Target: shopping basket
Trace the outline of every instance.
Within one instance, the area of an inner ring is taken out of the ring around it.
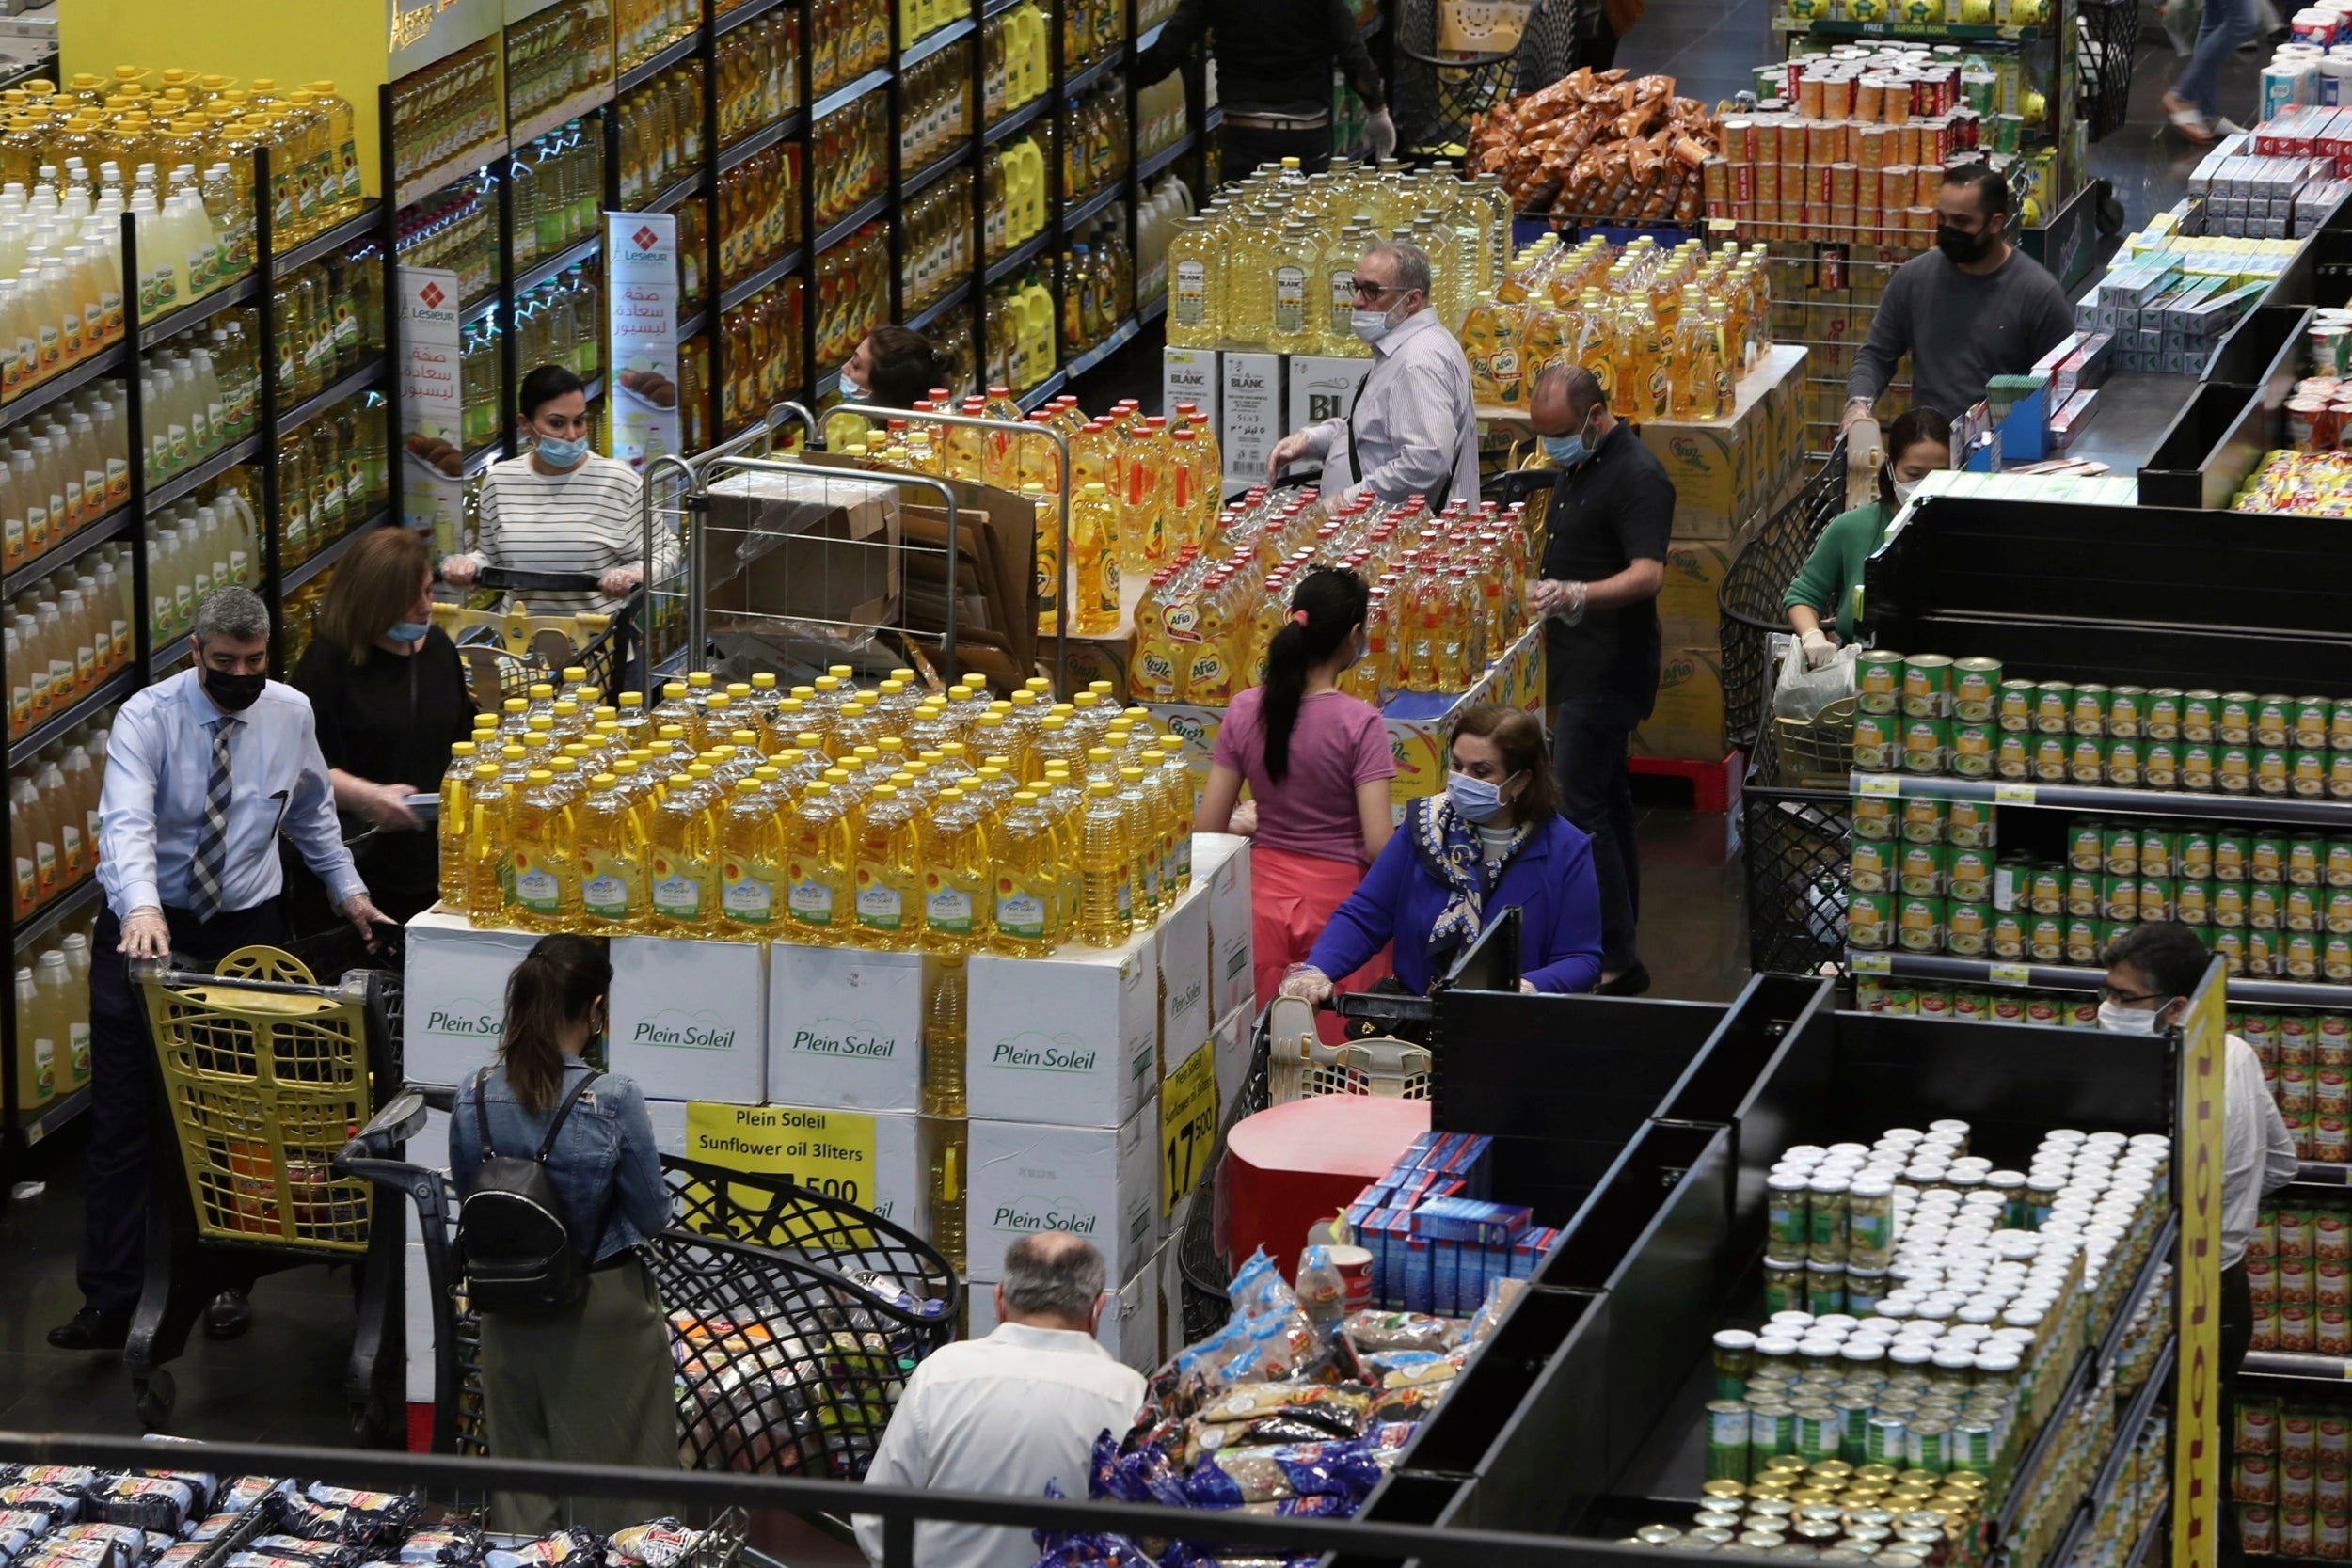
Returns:
[[[1504,101],[1510,94],[1524,9],[1493,2],[1465,4],[1463,0],[1405,0],[1399,10],[1396,94],[1401,154],[1411,159],[1459,159],[1463,156],[1472,118]]]
[[[1266,1027],[1270,1104],[1282,1104],[1318,1096],[1343,1095],[1426,1101],[1430,1096],[1431,1055],[1427,1046],[1391,1037],[1353,1038],[1337,1045],[1326,1045],[1320,1037],[1312,1006],[1297,999],[1279,998],[1269,1005]]]
[[[2076,21],[2077,111],[2088,140],[2096,141],[2119,129],[2126,122],[2140,24],[2139,0],[2080,0]]]
[[[294,953],[252,945],[227,955],[212,973],[174,969],[162,959],[133,962],[155,1048],[164,1122],[184,1178],[183,1197],[151,1206],[142,1293],[124,1352],[138,1416],[151,1428],[169,1420],[177,1389],[162,1364],[179,1354],[196,1315],[222,1290],[247,1286],[256,1274],[305,1262],[351,1262],[359,1268],[359,1325],[346,1384],[361,1435],[381,1434],[389,1404],[376,1374],[398,1358],[383,1354],[396,1303],[398,1231],[380,1233],[373,1227],[371,1188],[333,1170],[333,1155],[375,1106],[375,1073],[396,1082],[398,979],[387,970],[356,969],[326,987]]]
[[[531,683],[551,681],[567,666],[585,668],[587,682],[612,694],[628,676],[638,614],[645,597],[641,584],[613,614],[585,611],[562,616],[532,615],[526,598],[516,598],[505,610],[475,610],[457,604],[436,602],[432,619],[454,641],[465,662],[477,710],[498,711],[504,698],[525,696]],[[598,592],[602,575],[591,572],[532,572],[484,566],[476,572],[477,585],[512,594]]]
[[[1272,1104],[1269,1044],[1269,1008],[1261,1012],[1253,1028],[1250,1060],[1240,1087],[1226,1111],[1207,1160],[1179,1242],[1182,1326],[1185,1344],[1199,1343],[1224,1323],[1232,1311],[1227,1293],[1232,1270],[1216,1245],[1216,1184],[1231,1131],[1240,1121]]]
[[[1732,749],[1752,752],[1765,718],[1768,685],[1767,638],[1789,626],[1783,597],[1832,519],[1844,510],[1848,443],[1841,433],[1820,467],[1734,560],[1719,592],[1721,649],[1726,732]]]

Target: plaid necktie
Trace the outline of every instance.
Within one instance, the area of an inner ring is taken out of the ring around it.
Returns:
[[[242,721],[224,716],[212,721],[212,761],[202,824],[192,864],[193,911],[199,920],[208,920],[220,909],[224,896],[220,879],[226,857],[226,832],[230,800],[230,749],[231,732]]]

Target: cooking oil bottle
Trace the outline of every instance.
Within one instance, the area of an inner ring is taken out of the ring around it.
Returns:
[[[694,937],[715,935],[716,907],[713,853],[715,791],[710,787],[711,768],[706,763],[692,763],[680,778],[674,776],[653,810],[648,832],[648,895],[654,931],[666,935]]]
[[[941,956],[924,966],[927,990],[923,1032],[924,1077],[922,1110],[928,1116],[961,1118],[966,1115],[965,1059],[968,1008],[968,964],[961,953]]]
[[[500,764],[481,763],[474,768],[466,797],[467,816],[462,819],[468,870],[465,904],[469,920],[477,927],[498,927],[504,923],[512,869],[507,851],[506,813],[510,793]]]
[[[931,1243],[951,1267],[961,1272],[966,1267],[966,1206],[961,1174],[966,1147],[963,1125],[960,1119],[954,1123],[954,1135],[943,1137],[931,1173]]]
[[[1073,503],[1069,545],[1077,568],[1071,633],[1083,637],[1105,637],[1116,631],[1120,614],[1120,539],[1117,514],[1105,484],[1088,483]]]
[[[914,951],[919,946],[922,929],[916,824],[923,809],[919,799],[898,784],[878,784],[854,827],[855,923],[850,939],[855,946],[881,951]]]
[[[1133,857],[1128,846],[1127,823],[1115,783],[1099,779],[1088,786],[1080,852],[1081,895],[1077,933],[1080,941],[1090,947],[1120,946],[1132,933],[1134,915]]]
[[[718,819],[715,836],[719,869],[718,935],[731,940],[755,942],[772,936],[780,911],[781,844],[776,817],[759,779],[746,777],[737,780]]]
[[[576,852],[579,867],[582,930],[594,934],[618,934],[647,929],[648,915],[643,820],[635,803],[622,788],[622,778],[635,775],[637,765],[624,757],[613,763],[613,771],[599,773],[590,779],[591,793],[576,816]]]
[[[438,898],[453,909],[463,908],[467,900],[467,791],[471,780],[477,748],[471,741],[452,745],[452,761],[441,781],[438,820],[444,826],[438,836]]]
[[[1167,319],[1167,341],[1168,347],[1216,347],[1223,335],[1221,302],[1219,297],[1220,265],[1216,240],[1206,219],[1195,215],[1181,222],[1168,246],[1169,308]]]
[[[1013,793],[990,842],[995,886],[991,946],[994,952],[1011,957],[1043,957],[1053,950],[1051,916],[1058,898],[1062,871],[1057,862],[1055,826],[1036,793],[1024,789]]]
[[[1120,768],[1115,793],[1121,810],[1131,866],[1132,924],[1138,930],[1156,923],[1163,911],[1162,873],[1164,869],[1163,842],[1156,812],[1147,787],[1145,770],[1139,767]]]
[[[794,940],[810,945],[839,946],[849,943],[854,909],[854,850],[852,837],[857,808],[856,797],[840,784],[821,780],[806,787],[783,823],[787,910]]]
[[[953,786],[943,791],[918,829],[918,845],[923,897],[923,946],[927,952],[958,958],[983,948],[988,939],[990,861],[985,827],[986,806],[978,797]],[[927,1108],[936,1115],[962,1115],[961,1104],[954,1112]]]
[[[508,834],[512,847],[515,922],[525,930],[560,931],[575,928],[579,914],[579,882],[569,817],[551,769],[536,769],[527,775],[524,791],[510,810]]]

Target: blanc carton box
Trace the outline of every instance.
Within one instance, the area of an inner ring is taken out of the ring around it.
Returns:
[[[1194,403],[1212,430],[1218,430],[1221,387],[1219,352],[1212,349],[1166,347],[1163,351],[1163,408],[1171,414],[1179,403]]]
[[[1153,928],[1114,950],[1067,946],[1046,959],[1025,959],[977,954],[968,962],[966,1091],[970,1117],[1102,1128],[1116,1128],[1130,1120],[1155,1085],[1159,1069],[1158,931]]]
[[[417,915],[406,925],[404,984],[404,1072],[412,1082],[453,1085],[491,1060],[502,1035],[505,991],[510,974],[538,939],[533,933],[475,927],[463,916],[437,909]]]
[[[1113,1291],[1097,1323],[1096,1339],[1112,1356],[1147,1376],[1165,1360],[1164,1274],[1156,1258],[1130,1281]],[[967,1281],[968,1338],[978,1339],[993,1332],[1000,1321],[996,1313],[993,1282]]]
[[[931,1169],[946,1141],[959,1135],[953,1124],[910,1113],[862,1111],[783,1105],[739,1105],[707,1101],[648,1101],[648,1111],[660,1152],[726,1168],[776,1176],[868,1210],[928,1239],[930,1232]]]
[[[777,943],[771,950],[768,1005],[767,1100],[787,1104],[819,1104],[868,1110],[911,1111],[919,1109],[923,1072],[921,1039],[923,995],[921,956]]]
[[[1255,1002],[1255,986],[1252,960],[1251,898],[1248,840],[1237,835],[1196,833],[1194,843],[1194,887],[1209,884],[1211,951],[1210,1003],[1212,1016],[1221,1018],[1238,1006]]]
[[[721,1101],[756,1105],[766,1098],[767,945],[760,943],[632,936],[613,939],[609,1062],[612,1070],[634,1079],[648,1098]]]
[[[1288,359],[1289,424],[1295,429],[1334,418],[1343,419],[1351,413],[1354,400],[1372,364],[1371,359],[1292,355]]]
[[[1212,1042],[1220,1106],[1231,1105],[1247,1077],[1253,1041],[1256,1010],[1250,1005],[1234,1009],[1219,1020],[1213,1034]]]
[[[1282,356],[1271,354],[1226,352],[1223,356],[1222,392],[1219,414],[1225,477],[1230,483],[1262,483],[1273,446],[1286,434]]]
[[[1081,1128],[974,1118],[970,1121],[967,1202],[968,1277],[992,1280],[1000,1275],[1004,1251],[1024,1236],[1048,1230],[1067,1230],[1092,1243],[1104,1258],[1109,1278],[1124,1284],[1141,1270],[1158,1245],[1160,1222],[1157,1138],[1156,1097],[1120,1128]]]

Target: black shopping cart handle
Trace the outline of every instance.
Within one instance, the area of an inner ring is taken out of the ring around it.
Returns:
[[[1352,991],[1335,993],[1330,1000],[1331,1009],[1342,1017],[1384,1025],[1402,1023],[1425,1023],[1434,1017],[1434,1005],[1428,997],[1405,992]]]
[[[478,568],[471,585],[498,590],[557,592],[600,591],[603,574],[596,572],[554,572],[519,570],[485,565]],[[436,566],[436,580],[441,580],[440,568]]]

